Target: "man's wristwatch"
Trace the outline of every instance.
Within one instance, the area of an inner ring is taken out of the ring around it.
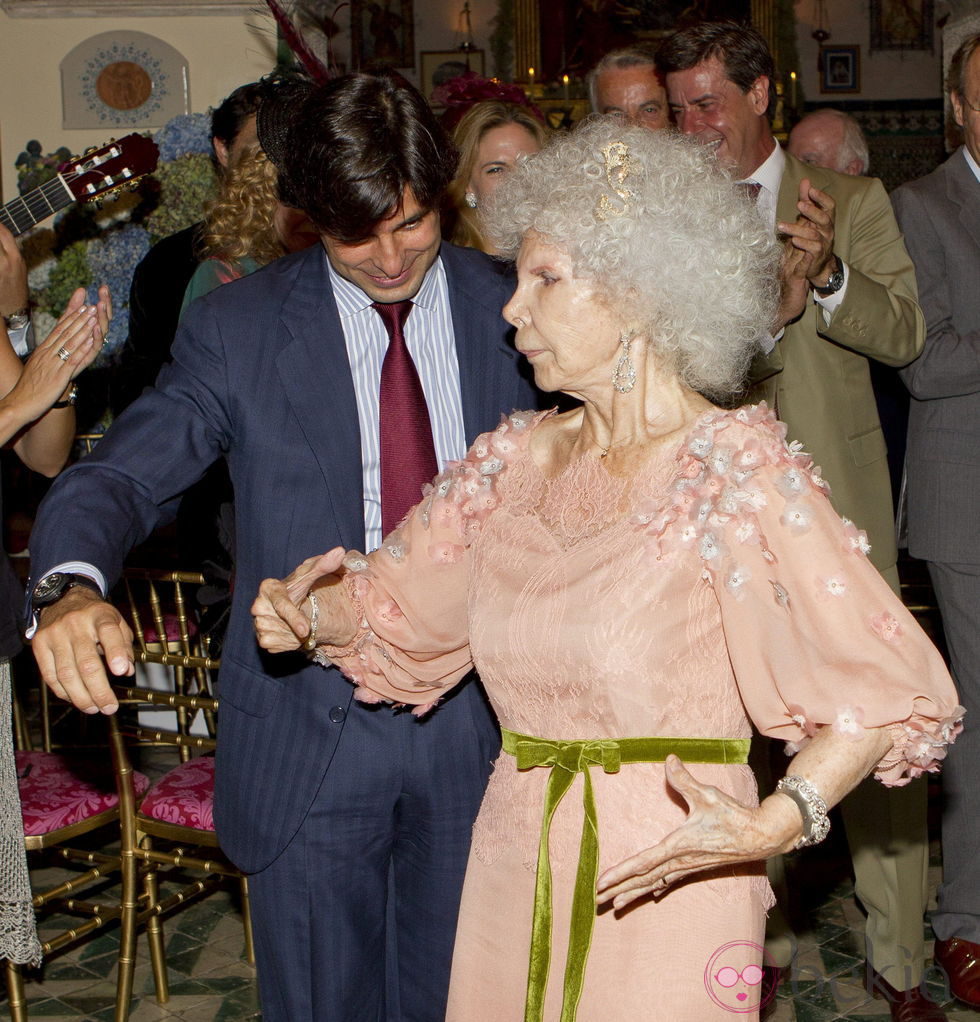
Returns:
[[[836,265],[829,278],[826,284],[822,286],[813,285],[814,290],[820,297],[828,297],[836,293],[843,287],[845,279],[843,265],[838,257],[834,254],[833,258]]]
[[[34,587],[32,594],[32,605],[35,611],[56,602],[71,588],[78,586],[83,586],[95,592],[102,598],[102,593],[98,584],[91,578],[85,575],[66,572],[53,572],[40,580]]]

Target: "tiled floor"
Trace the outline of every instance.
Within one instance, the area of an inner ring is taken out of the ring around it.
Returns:
[[[863,917],[855,899],[842,846],[835,843],[820,851],[812,850],[790,867],[790,882],[812,900],[812,907],[803,906],[797,923],[798,947],[795,963],[778,996],[773,1022],[829,1022],[840,1019],[887,1022],[890,1016],[883,1002],[869,998],[863,986]],[[221,890],[166,919],[165,928],[170,980],[170,1000],[165,1006],[156,1004],[145,939],[139,941],[132,1020],[138,1022],[179,1018],[188,1022],[222,1022],[260,1018],[254,970],[244,961],[241,919],[233,893]],[[52,1022],[113,1019],[117,933],[110,932],[52,958],[27,984],[30,1017]],[[950,1002],[947,1008],[951,1022],[980,1022],[980,1014]],[[38,882],[49,882],[59,873],[56,866],[35,875]],[[939,877],[938,862],[934,862],[929,874],[933,892]],[[939,977],[931,986],[938,998],[946,1000]],[[652,1014],[654,1022],[672,1022]]]

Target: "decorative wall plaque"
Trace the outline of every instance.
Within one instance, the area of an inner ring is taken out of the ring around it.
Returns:
[[[160,126],[176,115],[189,112],[188,64],[178,50],[154,36],[134,30],[101,33],[78,44],[62,61],[63,125],[65,129],[152,127]]]

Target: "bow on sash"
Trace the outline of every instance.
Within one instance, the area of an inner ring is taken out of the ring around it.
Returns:
[[[663,762],[671,752],[688,762],[746,763],[750,742],[746,739],[676,738],[668,737],[551,741],[502,729],[503,750],[515,757],[518,770],[545,767],[551,769],[545,792],[543,817],[537,862],[525,1014],[525,1022],[542,1022],[552,948],[552,874],[549,855],[550,826],[555,812],[579,772],[583,775],[583,804],[584,814],[577,871],[573,895],[567,957],[564,976],[561,1022],[574,1022],[584,983],[585,968],[591,944],[595,915],[595,890],[598,871],[598,822],[590,768],[598,765],[607,773],[617,773],[624,762]]]

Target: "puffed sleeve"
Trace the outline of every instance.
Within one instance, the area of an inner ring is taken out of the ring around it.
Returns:
[[[942,658],[924,632],[870,563],[866,535],[833,511],[827,488],[807,456],[784,442],[784,428],[763,406],[710,416],[692,437],[674,497],[670,528],[660,522],[663,540],[696,544],[705,577],[717,595],[726,643],[740,693],[749,715],[761,733],[790,742],[792,751],[824,725],[856,738],[864,728],[886,726],[893,745],[876,768],[876,777],[888,785],[900,785],[938,765],[961,726],[963,711]]]
[[[478,436],[464,460],[449,467],[423,490],[423,499],[373,554],[349,553],[345,560],[347,591],[359,618],[359,629],[353,641],[344,647],[319,646],[317,658],[335,664],[358,686],[355,696],[363,701],[390,700],[426,708],[437,698],[460,681],[473,666],[469,648],[467,601],[470,547],[504,497],[509,467],[524,456],[532,428],[549,413],[526,412],[507,416],[495,431]]]

